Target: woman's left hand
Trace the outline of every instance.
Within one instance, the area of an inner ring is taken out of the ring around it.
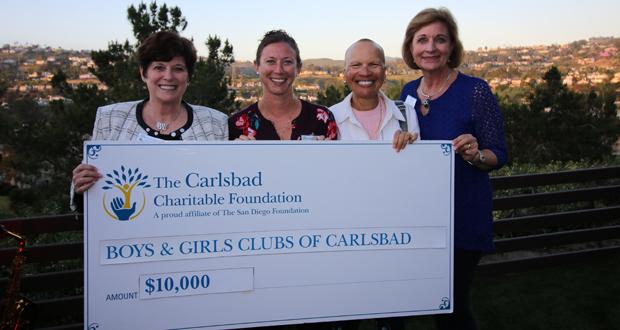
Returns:
[[[478,154],[478,144],[477,140],[473,135],[469,134],[462,134],[456,138],[452,141],[454,149],[457,154],[460,154],[463,159],[468,162],[473,162]]]
[[[418,138],[418,134],[416,133],[408,132],[404,132],[399,130],[395,132],[392,145],[394,149],[398,152],[404,149],[407,145],[407,144],[412,143]]]
[[[256,140],[254,136],[252,135],[240,135],[239,137],[234,140],[247,141],[254,141]]]

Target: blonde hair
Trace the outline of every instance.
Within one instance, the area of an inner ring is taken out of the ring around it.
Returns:
[[[403,59],[408,66],[413,69],[420,69],[414,60],[411,50],[411,46],[414,36],[419,30],[428,25],[437,22],[444,24],[448,31],[450,39],[453,45],[453,49],[448,60],[448,66],[452,68],[457,68],[462,62],[464,55],[463,47],[458,35],[458,27],[454,18],[448,9],[442,7],[440,8],[428,8],[421,11],[410,21],[407,27],[404,40],[402,46],[402,55]]]

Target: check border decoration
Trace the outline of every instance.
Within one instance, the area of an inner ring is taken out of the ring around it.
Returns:
[[[86,153],[88,158],[94,160],[98,158],[99,157],[99,153],[102,149],[101,145],[88,145],[87,147],[87,151]]]
[[[449,144],[444,144],[446,143],[442,144],[441,143],[441,148],[443,152],[443,155],[446,156],[450,155],[452,148],[453,147]]]
[[[439,304],[439,309],[441,310],[445,310],[449,309],[451,305],[450,303],[450,299],[447,297],[442,297],[441,302],[440,306]]]

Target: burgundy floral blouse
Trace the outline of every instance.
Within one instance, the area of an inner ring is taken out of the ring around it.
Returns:
[[[303,136],[323,136],[327,139],[332,140],[337,140],[337,126],[333,115],[327,108],[301,100],[302,104],[302,108],[299,116],[292,120],[293,127],[291,136],[291,140],[299,140]],[[234,140],[241,135],[251,136],[258,140],[278,140],[280,139],[272,122],[265,118],[261,113],[258,107],[258,103],[254,103],[246,108],[231,115],[228,120],[229,140]]]

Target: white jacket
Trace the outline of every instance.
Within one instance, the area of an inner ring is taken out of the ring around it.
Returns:
[[[352,94],[349,94],[343,101],[328,108],[334,115],[339,131],[338,136],[340,140],[369,140],[369,136],[361,124],[354,115],[351,106],[351,100]],[[399,121],[405,120],[400,110],[393,100],[389,99],[383,92],[379,92],[386,105],[386,113],[380,127],[379,140],[392,140],[396,131],[400,129]],[[416,111],[411,105],[404,103],[406,108],[407,125],[408,131],[418,133],[418,139],[420,139],[419,135],[420,131]]]

